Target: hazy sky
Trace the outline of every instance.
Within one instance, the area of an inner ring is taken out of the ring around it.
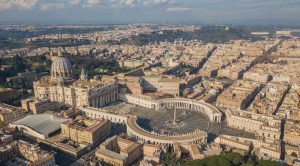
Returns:
[[[268,24],[300,24],[300,0],[0,0],[0,22],[45,23],[114,23],[137,22],[179,23],[242,23],[257,24],[261,23]]]

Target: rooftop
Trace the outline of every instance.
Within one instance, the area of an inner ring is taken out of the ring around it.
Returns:
[[[29,115],[23,118],[12,123],[12,124],[17,125],[21,125],[26,126],[38,132],[43,134],[47,134],[47,135],[55,131],[60,128],[60,126],[63,122],[67,121],[67,119],[58,117],[53,115],[41,114],[37,114],[39,115]]]

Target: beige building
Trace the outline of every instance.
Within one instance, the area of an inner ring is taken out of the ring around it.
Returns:
[[[266,115],[271,115],[277,113],[278,110],[280,105],[281,105],[281,102],[284,98],[287,93],[288,89],[288,86],[289,85],[270,82],[263,88],[262,89],[255,98],[251,105],[247,110],[253,112]]]
[[[44,151],[41,149],[36,145],[30,144],[26,142],[22,141],[19,141],[18,144],[18,150],[22,157],[29,161],[32,165],[49,166],[55,166],[55,157],[53,154],[49,153],[46,151]]]
[[[4,123],[9,123],[24,117],[25,116],[25,112],[22,109],[22,108],[17,107],[2,103],[0,103],[0,121],[2,121]]]
[[[215,142],[220,144],[223,145],[227,146],[231,148],[234,148],[239,149],[245,151],[249,150],[251,143],[251,141],[239,139],[240,138],[235,137],[220,135],[222,136],[217,137],[215,140]]]
[[[119,61],[119,64],[121,67],[134,68],[140,67],[144,65],[144,62],[143,62],[139,60],[122,60],[124,61]]]
[[[160,76],[155,75],[153,76],[146,76],[141,78],[143,79],[140,80],[143,90],[143,92],[152,92],[157,91],[176,96],[179,96],[180,94],[180,80],[176,78],[163,78]]]
[[[79,143],[88,143],[92,145],[92,146],[96,146],[98,144],[102,141],[106,139],[106,138],[111,132],[111,122],[107,120],[101,119],[102,120],[88,119],[80,119],[82,120],[78,120],[72,121],[70,120],[65,122],[61,124],[61,131],[63,136],[67,136],[69,139]]]
[[[285,142],[291,144],[291,145],[300,146],[300,124],[296,124],[290,121],[289,121],[285,123],[284,130],[285,128],[284,134],[284,138],[283,138]]]
[[[35,98],[40,99],[47,98],[52,101],[57,102],[64,105],[72,107],[88,106],[95,107],[102,107],[115,101],[118,99],[118,85],[115,80],[111,81],[103,81],[99,78],[96,78],[88,80],[87,76],[83,70],[80,76],[80,80],[74,80],[72,76],[72,66],[69,60],[59,51],[58,56],[52,57],[51,76],[44,77],[40,80],[33,83]]]
[[[27,99],[21,100],[22,107],[23,109],[31,112],[35,114],[40,114],[45,112],[46,111],[51,111],[57,109],[58,107],[56,103],[50,101],[50,100],[46,98],[40,99],[31,98]]]
[[[11,100],[16,98],[20,93],[21,92],[10,88],[0,88],[0,102],[10,101]]]
[[[293,84],[290,89],[286,96],[285,97],[277,113],[275,114],[285,117],[287,117],[288,120],[295,121],[299,121],[300,119],[300,102],[299,98],[300,92],[300,84]]]
[[[134,143],[134,142],[117,136],[113,136],[101,144],[99,148],[96,152],[96,156],[99,158],[103,159],[104,162],[115,166],[128,166],[130,165],[140,157],[142,156],[142,147],[140,144]]]
[[[260,83],[252,81],[238,80],[232,85],[221,93],[218,97],[216,103],[217,106],[232,109],[243,109],[247,106],[250,105],[250,101],[254,98],[259,91],[260,91],[261,85]]]
[[[285,147],[285,160],[288,164],[292,165],[296,165],[296,162],[299,166],[300,162],[299,164],[300,156],[300,149],[299,145],[297,148],[297,146],[293,146],[286,144]]]
[[[261,158],[268,159],[272,159],[279,160],[280,158],[281,152],[281,148],[280,141],[275,141],[271,143],[266,142],[262,140],[255,139],[251,139],[240,137],[233,136],[227,135],[220,135],[215,139],[215,143],[217,143],[221,145],[225,145],[227,147],[235,149],[244,151],[253,150],[253,152],[257,153],[257,155]]]
[[[49,166],[54,166],[55,164],[55,158],[53,154],[47,152],[42,150],[36,145],[30,144],[26,142],[22,141],[15,141],[5,145],[7,146],[0,147],[0,164],[3,165],[20,165],[20,163],[18,163],[18,159],[21,158],[24,163],[24,165],[28,165]]]
[[[143,93],[143,88],[141,84],[141,78],[139,77],[129,77],[126,82],[127,90],[129,93],[135,96],[141,96]]]
[[[271,159],[280,160],[281,154],[281,147],[280,142],[275,143],[273,146],[271,146],[267,147],[263,146],[259,149],[259,157],[266,159]]]
[[[79,143],[75,143],[66,136],[60,133],[61,134],[55,135],[44,140],[38,140],[41,142],[45,144],[71,156],[77,158],[85,154],[90,150],[91,150],[92,146],[91,144],[83,142]]]
[[[164,78],[158,81],[159,84],[158,89],[158,91],[159,91],[169,94],[171,94],[175,96],[179,96],[180,94],[180,80],[177,78]]]
[[[176,156],[176,158],[180,158],[182,155],[182,149],[180,145],[181,144],[179,144],[175,142],[173,145],[174,152]]]
[[[199,145],[197,144],[192,144],[190,145],[189,146],[189,151],[192,158],[194,160],[202,159],[204,157],[203,153],[200,152]]]
[[[47,166],[55,166],[55,159],[54,155],[41,149],[36,145],[34,145],[24,141],[15,141],[5,145],[7,146],[0,147],[0,164],[3,165],[18,165]],[[18,162],[21,161],[23,162]]]
[[[251,80],[260,82],[265,83],[269,82],[271,79],[272,78],[270,74],[258,72],[250,71],[245,73],[244,72],[243,79],[247,80]]]
[[[162,146],[160,145],[150,144],[146,144],[146,142],[143,146],[143,150],[144,160],[145,160],[159,164],[161,161],[160,159],[162,151]]]
[[[13,159],[18,156],[18,153],[17,142],[13,141],[15,142],[12,142],[3,146],[0,147],[0,163],[3,163],[9,160]]]
[[[263,139],[267,141],[271,142],[275,140],[279,140],[280,139],[281,127],[281,119],[275,116],[270,116],[244,111],[237,111],[226,110],[225,112],[226,116],[227,124],[230,127],[255,133]]]

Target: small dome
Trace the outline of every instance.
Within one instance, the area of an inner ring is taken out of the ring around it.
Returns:
[[[61,77],[64,78],[71,78],[72,76],[72,65],[70,61],[69,61],[67,57],[64,57],[61,51],[59,51],[58,55],[60,56],[53,57],[53,61],[51,67],[51,76],[55,78]]]

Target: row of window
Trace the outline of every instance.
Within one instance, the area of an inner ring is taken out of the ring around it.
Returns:
[[[102,115],[102,117],[99,113],[98,115],[98,117],[96,113],[93,114],[93,113],[86,112],[87,115],[94,118],[99,118],[106,119],[112,121],[114,120],[114,122],[125,123],[125,120],[120,120],[122,119],[116,118],[110,117],[110,118],[107,116]]]

